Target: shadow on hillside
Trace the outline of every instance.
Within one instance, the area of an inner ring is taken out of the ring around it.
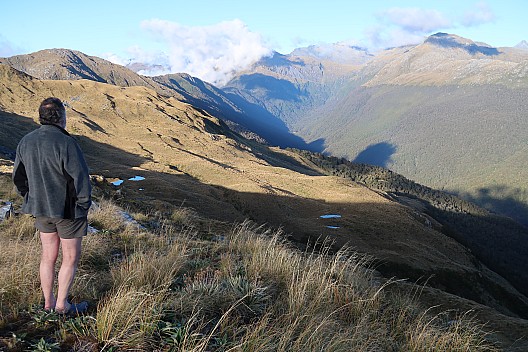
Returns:
[[[306,92],[300,91],[294,84],[287,80],[277,78],[258,73],[253,74],[243,75],[237,78],[241,85],[250,90],[260,89],[267,92],[265,99],[266,101],[273,99],[294,102],[299,102],[301,101],[300,97],[307,96]]]
[[[125,181],[121,186],[112,188],[118,190],[124,206],[142,205],[142,209],[167,211],[172,207],[192,208],[202,217],[230,223],[251,219],[256,223],[282,229],[288,237],[301,248],[308,242],[313,243],[326,237],[333,242],[333,251],[346,245],[361,253],[367,253],[378,259],[376,266],[378,270],[388,277],[404,278],[417,281],[429,278],[428,285],[490,306],[506,314],[510,312],[528,318],[528,301],[515,295],[486,272],[472,254],[461,247],[454,251],[445,246],[446,238],[441,233],[429,231],[424,224],[408,220],[397,203],[383,202],[333,203],[317,199],[303,198],[272,185],[264,185],[261,193],[236,191],[219,185],[204,184],[184,170],[178,170],[178,165],[167,165],[165,173],[141,168],[146,163],[157,163],[149,157],[134,154],[79,136],[81,145],[86,154],[92,172],[110,178],[117,177]],[[521,255],[522,244],[506,233],[501,233],[501,243],[493,245],[493,237],[478,237],[482,245],[494,250],[494,257],[484,263],[493,268],[497,259],[507,261],[497,271],[503,273],[509,281],[519,283],[528,280],[526,260],[528,254]],[[342,219],[320,219],[323,214],[342,214]],[[143,181],[136,182],[127,180],[136,175],[144,177]],[[465,217],[458,220],[461,224],[477,220]],[[493,254],[474,250],[477,256]],[[449,235],[456,239],[456,229],[451,229]],[[463,243],[473,249],[474,243]],[[516,266],[519,270],[508,270]],[[332,225],[339,228],[327,228]],[[437,213],[435,217],[442,219]]]
[[[226,93],[230,100],[232,101],[244,111],[244,114],[235,115],[229,117],[230,120],[256,133],[265,139],[270,145],[277,146],[284,148],[288,147],[302,149],[317,152],[322,152],[324,145],[324,139],[320,139],[310,143],[306,143],[302,138],[290,132],[290,131],[284,122],[259,105],[248,101],[237,94],[228,92],[226,89]]]
[[[393,163],[392,156],[397,150],[397,146],[393,144],[386,142],[382,142],[370,145],[366,149],[359,153],[353,161],[355,163],[369,164],[386,168]]]
[[[106,134],[107,136],[107,132],[99,125],[94,121],[90,119],[87,115],[77,110],[70,106],[68,106],[69,108],[70,109],[83,119],[82,122],[85,126],[89,127],[92,131],[96,132],[100,132]]]
[[[221,90],[202,81],[183,77],[167,75],[159,77],[156,81],[167,88],[178,91],[185,99],[189,103],[195,107],[223,120],[229,120],[262,137],[272,146],[291,147],[319,152],[323,150],[324,141],[316,141],[308,144],[301,138],[291,133],[283,121],[259,105],[249,101],[235,93],[230,93],[229,89]],[[275,85],[282,87],[275,98],[280,99],[298,99],[299,94],[296,87],[290,82],[262,76],[267,80],[276,80]],[[186,79],[192,79],[192,85],[196,86],[203,95],[197,98],[188,93],[184,85]],[[161,78],[169,80],[165,83]],[[258,83],[247,83],[253,85]]]
[[[39,127],[40,125],[34,122],[33,119],[23,116],[11,113],[0,111],[0,146],[6,148],[6,151],[15,151],[18,143],[23,136]]]
[[[469,44],[465,44],[461,43],[446,33],[437,33],[437,34],[430,36],[426,41],[437,45],[446,48],[455,48],[462,49],[472,55],[479,53],[483,54],[487,56],[492,56],[500,54],[500,51],[496,48],[488,46],[483,45],[479,45],[475,43]]]
[[[143,156],[131,153],[82,137],[78,137],[93,172],[108,177],[118,177],[126,181],[119,187],[121,196],[132,204],[170,204],[174,207],[182,206],[192,208],[203,217],[231,223],[247,219],[276,228],[282,228],[289,238],[300,245],[327,237],[334,242],[334,251],[345,244],[362,253],[367,253],[379,259],[377,267],[384,275],[410,279],[415,281],[430,277],[428,284],[446,291],[490,306],[506,314],[513,313],[528,319],[528,300],[512,293],[481,266],[480,262],[502,275],[526,295],[528,291],[528,244],[525,240],[528,234],[523,228],[505,220],[437,210],[430,214],[443,224],[443,234],[428,230],[424,224],[408,220],[398,204],[390,202],[331,203],[316,199],[302,198],[286,190],[270,185],[263,186],[262,193],[236,191],[219,185],[205,184],[190,174],[191,170],[178,170],[178,165],[160,165],[147,154]],[[446,244],[446,234],[464,245],[453,251]],[[155,163],[162,171],[158,172],[141,168],[146,163]],[[325,214],[342,214],[343,218],[327,220],[319,218]],[[137,175],[144,177],[144,181],[134,182],[127,179]],[[275,163],[284,167],[291,167],[285,159]],[[326,226],[339,227],[333,229]]]
[[[442,232],[463,245],[483,263],[490,269],[507,279],[515,288],[528,297],[528,240],[528,229],[508,218],[494,215],[480,216],[457,212],[441,210],[430,206],[426,212],[443,225]],[[528,319],[525,313],[523,319]]]
[[[479,205],[495,213],[510,217],[511,218],[528,228],[528,190],[519,188],[511,187],[504,185],[497,185],[490,187],[477,189],[476,193],[459,192],[455,192],[462,198]]]

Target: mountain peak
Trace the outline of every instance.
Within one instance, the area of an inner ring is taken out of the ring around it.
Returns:
[[[461,49],[467,52],[472,55],[483,54],[487,56],[491,56],[500,54],[500,52],[495,48],[485,43],[476,43],[469,39],[458,36],[457,35],[439,32],[430,36],[426,39],[424,43],[431,44],[438,47],[449,49]]]
[[[526,40],[522,40],[522,41],[518,43],[515,47],[516,48],[524,50],[528,50],[528,42]]]
[[[334,61],[343,64],[362,64],[370,60],[374,56],[369,53],[367,49],[361,47],[355,46],[340,42],[340,43],[314,45],[306,47],[298,48],[291,52],[290,56],[309,56],[317,59]]]

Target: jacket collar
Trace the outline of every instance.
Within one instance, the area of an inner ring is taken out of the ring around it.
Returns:
[[[66,130],[59,126],[55,124],[47,123],[41,123],[42,126],[52,126],[58,129],[64,134],[68,136],[70,136],[70,135]]]

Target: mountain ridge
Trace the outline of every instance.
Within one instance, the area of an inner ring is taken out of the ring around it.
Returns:
[[[274,145],[310,148],[300,138],[291,133],[282,121],[254,104],[243,99],[241,101],[238,95],[226,93],[213,85],[185,73],[171,74],[161,76],[149,77],[140,75],[127,68],[96,57],[89,56],[77,51],[62,49],[49,49],[26,55],[15,56],[8,58],[0,58],[0,63],[6,64],[18,70],[40,79],[67,80],[86,79],[125,87],[140,86],[154,89],[158,94],[167,97],[172,97],[191,104],[230,123],[231,127],[246,136],[262,141],[266,141]]]
[[[518,44],[514,47],[522,50],[528,50],[528,42],[526,40],[522,40],[522,41],[518,43]]]
[[[129,78],[126,82],[137,82],[145,86],[154,87],[160,95],[175,97],[223,119],[231,128],[247,137],[283,147],[295,147],[354,159],[364,152],[381,143],[393,146],[394,151],[387,166],[419,182],[455,192],[492,210],[525,222],[528,217],[528,197],[526,187],[522,180],[525,172],[517,167],[523,163],[522,142],[522,126],[523,97],[528,86],[528,63],[525,51],[517,48],[494,48],[496,55],[489,55],[490,46],[451,34],[437,33],[427,38],[421,44],[390,49],[377,54],[362,65],[345,65],[321,58],[315,47],[304,48],[304,55],[283,55],[278,53],[257,63],[220,89],[198,79],[184,74]],[[98,60],[87,58],[94,72],[108,82],[112,82],[109,71],[118,78],[118,70],[96,68],[92,63]],[[513,156],[499,140],[509,135],[513,136]],[[451,149],[439,140],[439,135],[453,140]],[[410,134],[405,124],[422,128],[415,134]],[[423,123],[424,116],[435,116],[429,126]],[[471,116],[471,123],[465,123],[458,116]],[[464,140],[456,136],[463,124]],[[476,173],[477,160],[481,163],[483,172]],[[465,150],[476,154],[476,158],[469,158]],[[346,47],[353,51],[365,52],[360,48]],[[496,185],[493,180],[505,180]],[[125,77],[134,73],[127,70]]]
[[[404,175],[421,183],[451,191],[471,199],[493,211],[512,217],[528,225],[528,205],[526,171],[520,166],[526,162],[523,131],[527,130],[522,117],[526,111],[525,102],[528,86],[528,62],[526,52],[516,48],[496,48],[451,34],[440,33],[429,37],[421,44],[395,48],[381,52],[358,69],[352,70],[341,86],[326,87],[327,95],[316,104],[309,106],[294,99],[275,102],[260,92],[262,106],[286,122],[292,131],[307,141],[320,141],[324,153],[354,159],[378,145],[391,146],[392,153],[387,158],[385,165]],[[252,88],[240,86],[241,94],[252,95]],[[374,158],[362,162],[375,162],[379,157]],[[261,90],[267,89],[263,79]],[[287,109],[277,109],[286,103]]]

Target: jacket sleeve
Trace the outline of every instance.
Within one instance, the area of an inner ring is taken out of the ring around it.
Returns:
[[[82,152],[78,144],[72,139],[72,143],[69,143],[65,160],[63,162],[64,171],[73,179],[75,190],[76,201],[75,208],[75,218],[79,218],[86,217],[91,204],[91,186],[88,167]]]
[[[17,147],[15,162],[12,177],[13,183],[15,184],[18,194],[24,197],[29,191],[28,180],[25,167],[21,158],[19,150],[20,146]]]

